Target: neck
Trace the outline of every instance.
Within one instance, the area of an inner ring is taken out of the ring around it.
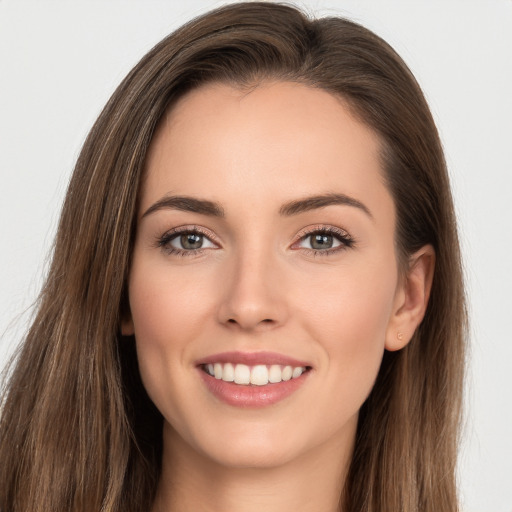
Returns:
[[[349,438],[337,436],[320,446],[285,464],[271,467],[232,467],[224,465],[199,453],[181,439],[169,425],[164,426],[164,448],[162,471],[153,512],[190,512],[194,511],[209,512],[292,512],[340,512],[339,502],[352,452],[355,429],[355,423]]]

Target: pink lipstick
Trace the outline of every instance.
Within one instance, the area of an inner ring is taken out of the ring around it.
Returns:
[[[298,360],[281,354],[269,352],[225,352],[203,358],[195,363],[208,390],[221,401],[234,406],[256,408],[274,404],[288,397],[302,386],[306,380],[312,368],[307,362]]]

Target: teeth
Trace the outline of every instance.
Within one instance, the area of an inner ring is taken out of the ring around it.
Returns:
[[[235,371],[234,366],[230,363],[228,363],[223,366],[222,379],[223,380],[229,382],[233,382],[235,378]]]
[[[304,368],[300,367],[294,367],[292,373],[292,378],[295,378],[300,377],[304,370]]]
[[[250,380],[251,384],[257,385],[259,386],[268,384],[269,380],[269,373],[267,367],[264,365],[258,365],[251,368],[251,373]]]
[[[293,368],[290,366],[285,366],[283,370],[282,371],[282,379],[283,381],[287,381],[291,379],[292,378]]]
[[[281,382],[300,377],[306,371],[306,367],[298,367],[275,365],[265,366],[267,365],[260,365],[250,366],[242,364],[223,363],[217,363],[213,364],[206,364],[203,368],[207,373],[217,379],[242,385],[249,385],[262,386]]]
[[[269,382],[272,383],[277,383],[281,382],[282,378],[282,371],[281,366],[277,365],[271,365],[269,371]]]
[[[237,384],[244,384],[246,385],[250,383],[250,370],[249,366],[241,364],[237,364],[235,367],[234,372],[234,382]]]

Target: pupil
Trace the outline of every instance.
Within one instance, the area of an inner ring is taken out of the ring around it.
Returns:
[[[181,244],[184,249],[191,249],[191,250],[200,248],[202,245],[202,237],[201,235],[193,234],[184,234],[186,235],[181,235],[180,240]]]
[[[311,245],[313,249],[327,249],[332,247],[333,243],[333,235],[317,234],[313,236],[312,237]]]

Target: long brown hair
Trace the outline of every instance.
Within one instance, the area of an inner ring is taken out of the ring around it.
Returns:
[[[427,243],[436,250],[436,267],[430,301],[425,317],[409,345],[399,352],[386,352],[373,390],[361,409],[354,453],[340,505],[345,512],[453,512],[458,509],[454,474],[461,404],[464,359],[465,313],[461,266],[453,206],[441,144],[431,115],[420,88],[401,58],[379,37],[357,24],[341,18],[310,19],[293,6],[264,2],[232,4],[193,20],[159,43],[132,70],[113,95],[88,136],[71,179],[59,225],[51,267],[37,305],[37,311],[4,393],[0,430],[0,512],[75,511],[147,511],[151,506],[160,472],[162,418],[145,393],[138,372],[133,339],[120,335],[119,324],[126,307],[126,283],[134,237],[138,192],[148,148],[160,119],[179,97],[204,83],[219,81],[242,87],[257,85],[262,80],[294,81],[344,97],[355,114],[381,137],[384,175],[397,209],[396,246],[402,266],[407,264],[407,256]]]

